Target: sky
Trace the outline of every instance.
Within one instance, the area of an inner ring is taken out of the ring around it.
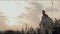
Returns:
[[[7,27],[9,29],[16,30],[21,28],[25,28],[27,23],[28,27],[31,27],[35,28],[40,25],[37,25],[40,23],[42,14],[41,13],[43,9],[47,11],[46,12],[52,19],[56,18],[59,19],[60,17],[59,13],[60,15],[60,7],[59,9],[60,3],[59,4],[60,1],[53,1],[53,6],[51,2],[52,1],[0,1],[0,18],[4,18],[2,20],[0,19],[1,20],[0,23],[1,24],[3,25],[0,25],[0,30],[7,30]],[[52,10],[53,7],[53,12]],[[52,8],[51,9],[51,7],[52,7]],[[4,17],[1,17],[2,16]]]

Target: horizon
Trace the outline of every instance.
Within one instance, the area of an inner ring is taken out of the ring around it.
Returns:
[[[0,25],[0,28],[1,30],[7,30],[8,29],[16,30],[18,28],[18,29],[26,27],[26,24],[29,25],[28,27],[33,27],[34,28],[38,27],[39,25],[38,24],[39,24],[40,20],[41,20],[42,14],[41,12],[42,12],[43,9],[46,10],[46,14],[48,14],[50,18],[51,17],[53,19],[55,18],[59,19],[60,18],[60,15],[59,15],[60,14],[60,8],[59,8],[60,5],[59,3],[60,1],[53,1],[53,5],[52,5],[51,1],[35,1],[33,2],[33,1],[0,1],[0,12],[1,14],[0,15],[1,18],[4,18],[2,20],[0,19],[1,21],[0,22],[1,25]],[[51,10],[51,6],[53,8],[53,11]],[[1,24],[1,22],[3,23]],[[4,16],[4,17],[1,17]],[[53,6],[53,7],[52,6]],[[4,27],[5,26],[5,27]]]

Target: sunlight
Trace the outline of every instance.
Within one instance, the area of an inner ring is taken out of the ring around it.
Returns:
[[[4,11],[2,11],[4,14],[5,15],[8,17],[7,23],[6,23],[8,26],[17,25],[16,21],[18,21],[14,18],[20,15],[24,12],[26,11],[24,7],[25,7],[26,2],[24,1],[25,2],[20,2],[16,1],[18,2],[8,1],[10,2],[0,2],[1,3],[2,3],[0,7],[3,7],[0,9]]]
[[[16,21],[12,18],[9,18],[8,23],[9,26],[16,25]]]

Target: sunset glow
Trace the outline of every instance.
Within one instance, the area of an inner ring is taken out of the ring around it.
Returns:
[[[27,3],[25,2],[12,2],[14,1],[8,2],[6,2],[2,1],[4,2],[1,1],[0,3],[2,3],[0,7],[3,7],[1,8],[0,9],[5,16],[7,16],[8,20],[7,19],[8,23],[7,24],[8,26],[11,25],[9,26],[16,25],[16,19],[15,18],[19,15],[21,15],[24,11],[25,13],[25,7],[24,9],[25,5],[23,5]]]
[[[41,12],[42,10],[46,10],[46,14],[48,14],[50,18],[51,17],[53,20],[54,18],[58,18],[59,19],[60,18],[60,15],[59,15],[60,14],[60,10],[59,9],[60,9],[60,5],[59,4],[60,1],[55,1],[53,2],[54,4],[53,4],[54,7],[53,8],[54,8],[54,10],[53,11],[51,10],[52,4],[51,4],[51,1],[35,1],[33,2],[33,1],[0,1],[0,15],[1,17],[0,18],[2,18],[0,19],[0,24],[2,24],[2,25],[0,25],[1,27],[2,31],[3,29],[6,30],[6,29],[5,29],[6,27],[8,27],[8,29],[11,28],[13,30],[15,28],[16,30],[17,28],[20,29],[20,28],[25,28],[26,27],[26,23],[28,25],[28,27],[33,27],[33,28],[39,26],[39,24],[41,20],[42,14]],[[1,21],[1,19],[4,19]],[[2,16],[1,14],[3,14]],[[2,21],[3,23],[1,23]],[[57,9],[55,10],[55,9]],[[7,17],[5,18],[5,17]],[[50,11],[51,10],[51,11]],[[5,27],[5,28],[4,27]]]

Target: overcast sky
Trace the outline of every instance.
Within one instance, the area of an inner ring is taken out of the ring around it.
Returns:
[[[7,22],[3,24],[3,23],[0,22],[0,24],[2,24],[2,25],[0,25],[1,28],[0,29],[6,30],[7,28],[6,27],[10,27],[10,28],[8,28],[9,29],[11,28],[11,29],[14,29],[14,28],[17,29],[17,28],[14,27],[18,27],[19,30],[19,27],[22,28],[23,25],[28,24],[29,26],[32,26],[32,27],[37,27],[41,19],[41,16],[42,16],[41,11],[44,9],[44,10],[46,10],[46,13],[53,19],[53,18],[59,18],[60,16],[59,14],[60,14],[60,7],[59,6],[60,6],[60,3],[59,3],[60,1],[53,1],[53,6],[52,4],[51,1],[0,1],[0,13],[2,13],[2,14],[0,14],[1,17],[3,13],[3,16],[6,16],[7,17],[7,20],[6,20]],[[52,11],[52,8],[53,8],[53,11]],[[3,26],[6,26],[6,27]],[[51,7],[53,7],[51,8]],[[52,14],[52,13],[54,13]],[[18,26],[20,26],[18,27]],[[0,19],[1,20],[1,19]],[[24,27],[25,27],[25,26]]]

